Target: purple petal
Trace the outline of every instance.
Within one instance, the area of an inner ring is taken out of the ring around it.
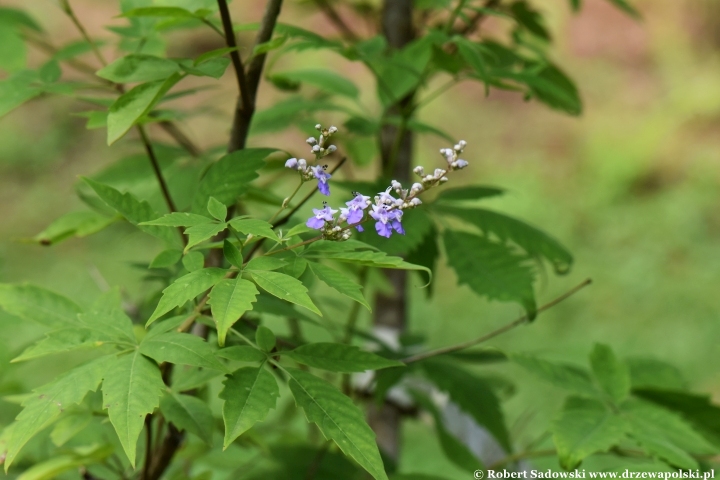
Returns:
[[[322,229],[325,223],[325,221],[316,217],[312,216],[314,217],[309,218],[307,222],[306,221],[306,226],[313,229]]]
[[[363,232],[364,230],[363,226],[357,225],[355,227],[358,232]]]
[[[405,234],[405,232],[402,225],[400,221],[396,220],[393,220],[392,224],[392,228],[397,232],[403,235]]]
[[[319,180],[318,184],[318,188],[321,194],[326,195],[324,196],[329,196],[330,194],[329,184],[325,182]]]
[[[392,231],[391,227],[385,223],[381,222],[376,222],[375,226],[377,233],[381,236],[388,238],[390,238]]]
[[[357,223],[361,221],[363,217],[363,211],[361,210],[350,210],[347,218],[348,222],[348,223],[353,224]]]

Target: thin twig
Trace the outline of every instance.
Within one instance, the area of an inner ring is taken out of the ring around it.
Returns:
[[[150,469],[150,463],[152,455],[152,441],[153,437],[152,432],[152,415],[148,415],[145,419],[146,433],[146,452],[144,464],[143,474],[144,478],[148,478]]]
[[[468,23],[457,31],[460,35],[464,36],[469,34],[475,31],[479,26],[484,19],[488,16],[486,12],[482,10],[480,10],[470,19]],[[484,6],[484,9],[491,9],[496,7],[500,5],[501,0],[487,0]]]
[[[226,0],[217,0],[223,27],[225,40],[228,47],[235,49],[230,52],[231,58],[236,75],[243,110],[247,108],[251,103],[243,64],[239,54],[237,42],[230,14]]]
[[[136,125],[137,129],[156,176],[166,203],[171,213],[178,211],[171,197],[168,186],[164,178],[156,155],[144,128],[142,125]]]
[[[526,314],[493,331],[478,338],[452,346],[445,347],[430,351],[410,356],[402,360],[406,364],[423,360],[440,355],[451,353],[469,348],[484,342],[515,328],[529,321],[529,316]],[[592,283],[591,278],[586,280],[560,296],[537,309],[537,315],[551,308],[565,300]]]
[[[98,47],[88,34],[84,27],[75,14],[68,0],[62,0],[61,3],[63,9],[69,17],[84,39],[91,47],[94,54],[102,66],[108,65]]]
[[[315,3],[331,22],[339,31],[344,39],[350,42],[357,42],[358,37],[327,0],[315,0]]]

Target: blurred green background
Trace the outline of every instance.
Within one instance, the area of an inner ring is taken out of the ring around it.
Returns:
[[[572,15],[563,0],[533,2],[546,12],[555,40],[553,59],[578,83],[586,109],[580,118],[569,117],[510,93],[494,92],[486,99],[480,85],[460,84],[422,110],[421,119],[469,142],[465,156],[472,164],[457,183],[479,183],[505,187],[508,193],[485,204],[543,228],[569,247],[577,259],[571,274],[557,278],[548,270],[537,291],[542,304],[590,276],[594,285],[543,315],[533,325],[517,329],[492,343],[510,351],[528,351],[582,363],[594,342],[608,343],[622,356],[650,356],[676,365],[693,388],[720,398],[720,26],[720,3],[716,0],[647,0],[634,2],[644,17],[637,22],[601,0],[586,0],[581,14]],[[88,305],[104,287],[120,285],[131,301],[149,286],[130,263],[150,261],[162,246],[122,223],[86,239],[73,239],[49,248],[23,242],[63,213],[84,208],[73,192],[77,176],[96,172],[139,147],[132,139],[123,140],[118,147],[105,147],[105,130],[84,130],[85,119],[68,115],[85,109],[69,98],[40,98],[0,119],[0,282],[34,282]],[[457,287],[454,273],[443,267],[435,278],[435,295],[428,302],[422,289],[412,289],[411,329],[438,347],[484,333],[520,314],[516,306],[479,301],[466,287]],[[44,383],[65,368],[53,357],[27,364],[7,363],[43,332],[0,311],[0,395],[12,395]],[[519,387],[505,407],[520,439],[528,439],[543,428],[563,397],[514,367],[504,366]],[[235,91],[229,70],[217,88],[184,102],[183,107],[205,107],[208,112],[188,118],[182,125],[192,139],[206,148],[226,143]],[[336,68],[361,86],[365,109],[377,113],[372,80],[362,66],[321,51],[285,56],[271,68],[280,70],[309,65]],[[27,7],[59,44],[77,38],[69,22],[51,0],[28,2],[2,0],[0,5]],[[116,13],[115,2],[76,1],[76,10],[93,35],[108,36],[103,27]],[[220,46],[210,32],[170,35],[169,55],[190,55]],[[290,1],[280,19],[330,36],[335,33],[322,17]],[[251,137],[250,145],[279,147],[301,156],[304,152],[301,131]],[[236,23],[255,21],[261,15],[261,2],[235,0],[232,6]],[[439,159],[437,137],[416,140],[417,163],[430,166]],[[416,445],[403,461],[433,463],[433,441]],[[0,426],[12,421],[19,407],[0,399]],[[261,87],[261,109],[284,97],[266,84]],[[344,173],[357,178],[372,174],[355,166]],[[31,50],[29,64],[38,65],[43,55]],[[316,118],[326,124],[341,118],[334,114]],[[424,427],[410,423],[408,435]],[[483,28],[492,33],[492,19]]]

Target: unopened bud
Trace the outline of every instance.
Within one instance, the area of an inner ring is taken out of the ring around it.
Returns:
[[[311,145],[315,145],[317,143],[317,139],[313,137],[309,137],[306,141],[307,144]]]

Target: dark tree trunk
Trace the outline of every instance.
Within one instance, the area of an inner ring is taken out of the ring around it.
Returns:
[[[385,125],[381,133],[380,146],[383,170],[384,174],[405,184],[409,180],[411,167],[413,138],[411,132],[402,127]],[[405,330],[407,314],[406,297],[407,273],[399,270],[388,270],[387,277],[394,288],[394,292],[381,292],[376,295],[374,324],[378,327],[388,329],[398,336]],[[385,0],[382,15],[382,31],[391,48],[401,49],[415,38],[412,20],[413,0]],[[397,460],[399,455],[401,412],[393,405],[387,403],[380,406],[372,406],[369,412],[369,424],[376,433],[379,446],[388,457]],[[412,104],[414,95],[410,94],[388,109],[390,114],[402,116]]]

